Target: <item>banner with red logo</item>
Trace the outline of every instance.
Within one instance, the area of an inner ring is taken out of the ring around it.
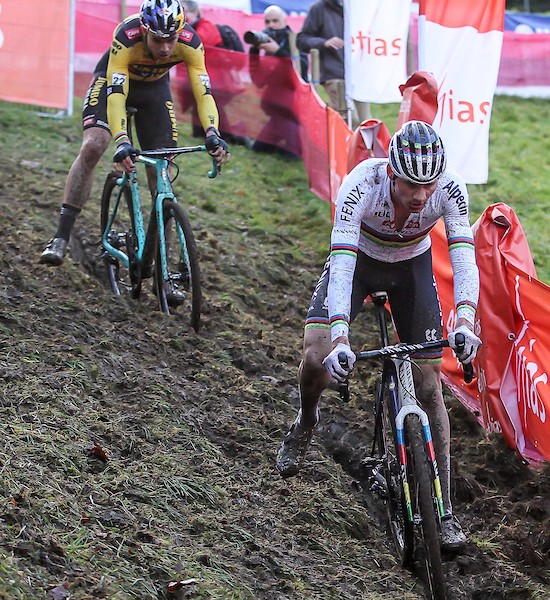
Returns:
[[[420,0],[419,30],[418,37],[419,69],[433,74],[439,86],[438,111],[433,124],[445,140],[450,163],[468,183],[486,183],[488,178],[488,149],[490,120],[493,101],[498,75],[503,36],[505,0],[445,0]]]
[[[345,75],[347,96],[360,101],[379,103],[399,102],[401,98],[399,86],[407,76],[407,44],[410,20],[411,0],[344,0],[345,46]]]
[[[513,265],[507,265],[507,275],[516,324],[513,348],[504,376],[500,392],[503,402],[517,400],[517,406],[512,406],[513,412],[517,411],[519,426],[515,428],[517,446],[521,453],[527,456],[541,454],[550,461],[550,390],[548,372],[550,361],[550,345],[548,341],[548,325],[541,316],[547,312],[550,295],[550,288],[541,282],[530,277]]]
[[[500,433],[508,445],[530,461],[550,460],[550,387],[548,383],[548,370],[550,363],[550,342],[546,314],[550,299],[550,287],[537,280],[529,247],[522,228],[513,210],[505,204],[498,203],[487,208],[473,227],[477,261],[480,273],[480,296],[477,314],[476,332],[484,342],[475,361],[476,377],[471,384],[464,384],[461,366],[450,350],[445,350],[442,369],[445,381],[461,401],[478,419],[488,433]],[[454,328],[455,319],[452,274],[443,223],[439,223],[431,235],[433,247],[434,267],[443,313],[445,336]]]
[[[69,0],[28,0],[24,2],[1,2],[0,8],[0,99],[43,107],[63,109],[72,114],[73,96],[73,84],[72,69],[75,4]],[[29,19],[39,14],[38,23],[29,23]]]

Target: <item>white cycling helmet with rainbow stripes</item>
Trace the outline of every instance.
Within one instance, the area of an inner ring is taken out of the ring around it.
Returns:
[[[424,184],[432,183],[443,173],[446,167],[446,153],[442,140],[432,126],[422,121],[414,120],[406,122],[392,137],[389,146],[389,162],[392,170],[396,176],[413,183]]]

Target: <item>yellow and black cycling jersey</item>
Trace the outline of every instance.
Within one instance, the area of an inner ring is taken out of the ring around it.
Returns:
[[[107,115],[110,131],[116,143],[127,141],[126,101],[131,81],[155,81],[168,76],[169,69],[180,62],[185,64],[198,110],[200,121],[205,130],[211,126],[218,127],[218,111],[211,92],[210,80],[205,66],[204,49],[199,36],[187,23],[180,32],[177,44],[171,56],[166,59],[154,60],[145,42],[145,34],[140,26],[139,13],[128,17],[115,29],[113,42],[109,51],[106,77],[107,81]]]

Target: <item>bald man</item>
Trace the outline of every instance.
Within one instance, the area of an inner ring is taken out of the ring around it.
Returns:
[[[263,32],[269,36],[269,41],[263,44],[255,45],[250,48],[250,54],[259,54],[261,50],[268,56],[288,57],[292,57],[289,39],[289,35],[291,30],[287,23],[287,14],[279,5],[270,5],[263,11],[265,28]],[[308,65],[306,53],[300,53],[300,73],[303,79],[307,81],[307,71]]]

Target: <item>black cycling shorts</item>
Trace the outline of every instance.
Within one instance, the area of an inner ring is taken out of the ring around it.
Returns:
[[[387,292],[393,320],[400,341],[414,343],[434,340],[442,338],[442,317],[438,294],[432,268],[431,249],[412,259],[394,263],[381,262],[371,258],[359,250],[353,283],[350,320],[354,321],[368,295],[374,292],[383,291]],[[328,311],[327,292],[329,277],[329,260],[327,260],[312,297],[306,320],[306,326],[325,327],[330,328]],[[440,358],[442,354],[441,349],[414,354],[415,359],[431,360]]]
[[[163,77],[154,81],[140,81],[130,80],[127,101],[127,106],[136,107],[135,124],[138,141],[141,149],[147,150],[165,147],[177,147],[177,121],[171,93],[169,74]],[[108,55],[104,55],[98,64],[91,84],[88,90],[84,101],[82,115],[83,130],[92,127],[100,127],[109,131],[107,116],[107,86],[106,71]]]

